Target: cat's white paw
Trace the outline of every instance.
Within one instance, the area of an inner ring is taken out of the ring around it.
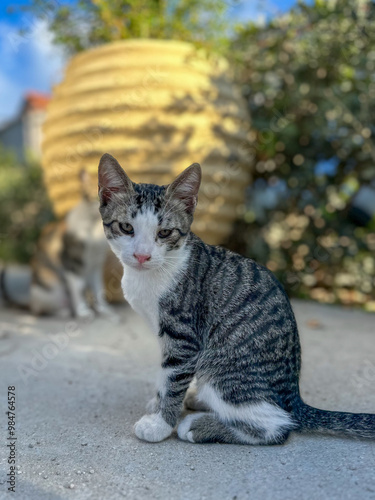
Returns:
[[[75,313],[77,318],[88,320],[92,320],[95,318],[95,314],[93,310],[88,306],[85,304],[79,304],[76,308],[76,309]]]
[[[134,429],[136,435],[139,439],[150,442],[159,442],[165,439],[171,435],[173,429],[162,417],[160,413],[154,413],[150,415],[145,415],[135,424]]]
[[[204,413],[194,413],[186,416],[180,423],[177,430],[178,437],[182,440],[188,441],[194,443],[193,434],[191,430],[192,424],[195,420],[206,414]]]

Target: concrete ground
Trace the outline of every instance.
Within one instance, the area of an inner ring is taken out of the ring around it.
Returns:
[[[129,307],[118,307],[122,322],[116,326],[101,318],[89,324],[77,324],[49,318],[36,319],[28,314],[14,310],[3,310],[0,314],[0,426],[1,430],[0,497],[30,500],[81,499],[106,500],[127,499],[194,500],[295,499],[318,500],[375,499],[375,443],[314,435],[293,435],[285,446],[259,447],[228,445],[201,445],[182,442],[175,437],[157,445],[141,442],[133,434],[132,427],[135,421],[142,416],[146,402],[153,396],[153,386],[158,370],[159,355],[157,342],[143,322]],[[375,316],[364,312],[297,301],[294,306],[300,328],[303,347],[302,393],[308,403],[328,409],[375,412]],[[7,493],[6,475],[8,471],[7,424],[7,386],[16,386],[16,421],[17,457],[16,494]]]

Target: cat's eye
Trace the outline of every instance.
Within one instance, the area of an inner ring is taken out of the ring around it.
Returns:
[[[163,238],[165,238],[171,235],[172,234],[172,230],[168,229],[163,229],[158,232],[158,237]]]
[[[133,235],[134,233],[134,229],[132,225],[127,223],[121,224],[123,223],[119,223],[119,226],[122,232],[127,235]]]

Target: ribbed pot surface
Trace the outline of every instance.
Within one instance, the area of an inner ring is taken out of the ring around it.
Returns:
[[[222,59],[214,61],[207,59],[190,44],[176,41],[132,40],[112,43],[78,54],[68,64],[63,82],[55,87],[49,106],[45,123],[42,161],[47,189],[57,216],[64,216],[81,198],[79,172],[84,168],[96,178],[99,159],[107,151],[117,158],[133,181],[162,184],[168,184],[176,175],[193,162],[200,162],[203,170],[203,180],[193,230],[208,243],[220,243],[229,236],[234,221],[243,210],[244,190],[250,180],[250,163],[246,153],[246,140],[248,129],[248,119],[240,93],[233,83],[227,62]]]

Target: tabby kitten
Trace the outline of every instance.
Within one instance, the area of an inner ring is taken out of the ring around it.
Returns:
[[[99,163],[99,186],[100,210],[107,240],[124,267],[122,284],[124,295],[135,311],[145,317],[160,341],[162,353],[162,369],[157,395],[151,405],[151,413],[144,416],[134,425],[137,438],[151,442],[161,441],[170,436],[178,421],[186,391],[195,376],[198,389],[197,401],[190,400],[190,406],[200,405],[210,411],[188,414],[179,424],[177,430],[180,439],[198,443],[216,442],[250,444],[282,444],[292,430],[308,430],[367,438],[375,438],[375,415],[332,412],[310,407],[302,401],[299,391],[299,379],[301,359],[297,326],[290,303],[281,285],[270,271],[251,260],[220,247],[207,245],[190,231],[201,178],[201,167],[197,164],[191,165],[169,186],[133,183],[112,156],[105,154]]]

